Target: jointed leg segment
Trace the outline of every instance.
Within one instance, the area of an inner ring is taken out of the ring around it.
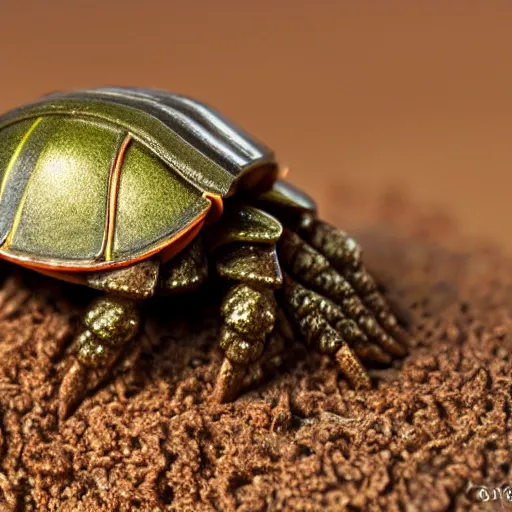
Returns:
[[[367,307],[387,332],[394,338],[402,342],[407,343],[407,335],[400,327],[387,302],[379,291],[375,282],[364,266],[362,259],[362,251],[359,245],[343,231],[315,218],[309,214],[302,216],[298,231],[305,241],[309,243],[311,247],[323,254],[332,266],[345,277]],[[405,355],[404,346],[395,346],[390,350],[393,355],[401,356]]]
[[[220,332],[220,345],[226,354],[217,381],[214,397],[217,401],[227,401],[236,397],[242,390],[260,381],[263,377],[266,369],[280,363],[279,355],[284,347],[284,341],[275,328],[277,314],[277,304],[273,290],[282,285],[282,276],[277,258],[275,245],[258,244],[236,241],[217,249],[215,256],[217,272],[221,277],[234,282],[223,300],[221,311],[223,322]]]
[[[97,366],[109,360],[113,354],[127,342],[134,337],[138,330],[140,321],[140,315],[136,303],[128,299],[119,298],[112,296],[106,296],[95,301],[90,307],[84,318],[84,328],[77,337],[78,357],[79,361],[86,366]]]
[[[87,391],[93,389],[103,381],[109,374],[112,367],[123,349],[124,345],[134,337],[139,329],[140,315],[137,304],[132,300],[111,296],[107,296],[98,299],[92,303],[84,317],[82,329],[76,338],[77,354],[77,359],[64,377],[60,390],[59,418],[63,419],[68,416],[71,409],[82,400]]]
[[[400,357],[405,355],[407,338],[374,281],[365,268],[362,261],[362,251],[358,244],[344,232],[318,219],[313,202],[299,191],[282,183],[261,200],[286,226],[278,245],[279,261],[286,272],[282,296],[286,310],[295,325],[308,342],[317,346],[322,352],[334,354],[342,370],[354,386],[364,387],[370,386],[370,380],[358,358],[388,364],[393,356]]]
[[[284,340],[275,330],[277,306],[273,290],[251,286],[244,284],[236,284],[230,290],[224,299],[221,311],[223,322],[220,333],[220,346],[225,352],[225,358],[218,377],[214,397],[218,401],[227,401],[233,399],[244,389],[263,379],[265,367],[280,365],[279,355],[284,347]]]
[[[253,362],[262,354],[266,339],[273,330],[276,318],[276,303],[273,290],[269,289],[258,289],[245,284],[237,284],[230,290],[224,300],[221,311],[224,322],[220,333],[220,345],[225,351],[230,360],[237,363],[246,364]]]
[[[279,247],[280,260],[294,278],[321,295],[330,299],[338,306],[346,317],[354,320],[367,338],[392,355],[401,356],[405,355],[405,348],[393,337],[394,331],[388,332],[382,324],[383,322],[388,328],[399,329],[396,320],[387,309],[380,309],[376,318],[375,312],[370,311],[348,279],[332,266],[328,259],[314,249],[296,234],[286,229]],[[364,270],[358,270],[363,275],[367,275]]]
[[[354,322],[343,317],[335,312],[335,308],[329,304],[320,296],[306,289],[288,277],[285,281],[284,292],[284,298],[288,311],[298,326],[301,333],[309,344],[314,344],[321,352],[334,355],[339,362],[342,370],[355,388],[368,388],[371,384],[368,375],[355,355],[348,347],[348,342],[359,342],[364,341],[365,337]],[[337,318],[335,329],[326,318],[330,317],[332,321],[334,314]]]

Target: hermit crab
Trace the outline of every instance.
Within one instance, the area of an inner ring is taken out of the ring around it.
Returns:
[[[310,345],[335,358],[343,374],[354,387],[370,387],[370,379],[361,362],[367,359],[385,363],[406,353],[407,337],[362,261],[360,247],[346,233],[317,218],[314,200],[281,179],[282,175],[272,151],[210,107],[191,98],[151,89],[111,87],[52,94],[0,116],[0,257],[50,276],[103,291],[84,315],[82,329],[76,334],[76,362],[62,382],[101,368],[108,373],[126,343],[136,336],[141,322],[138,304],[156,294],[191,292],[211,277],[230,283],[222,304],[219,343],[225,355],[213,392],[213,399],[228,402],[279,365],[288,339],[299,335]]]

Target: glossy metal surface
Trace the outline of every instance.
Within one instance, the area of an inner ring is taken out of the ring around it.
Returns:
[[[259,200],[261,203],[279,207],[282,210],[306,212],[316,212],[316,203],[310,196],[303,191],[295,187],[291,184],[281,180],[277,180],[271,190],[260,196]]]
[[[207,238],[208,247],[213,250],[221,246],[235,242],[241,242],[271,244],[276,244],[282,233],[283,228],[280,222],[276,219],[262,210],[249,206],[241,206],[227,211],[222,219],[207,230],[205,234]]]
[[[191,98],[152,89],[110,87],[78,91],[55,96],[58,98],[62,97],[82,99],[93,98],[128,106],[142,110],[161,121],[184,140],[223,169],[228,171],[235,178],[251,168],[273,162],[273,152],[211,107]],[[194,177],[197,182],[207,188],[203,173]],[[228,193],[219,188],[218,184],[214,183],[215,190],[210,191],[222,194]]]
[[[34,151],[29,151],[25,159],[20,158],[20,154],[23,150],[30,135],[37,127],[39,119],[34,120],[30,119],[10,126],[0,133],[0,175],[1,179],[0,194],[0,244],[4,243],[10,232],[17,211],[17,207],[22,196],[31,173],[32,169],[30,165],[23,165],[23,161],[33,159],[34,155]]]
[[[147,89],[105,88],[75,91],[50,95],[32,104],[23,106],[0,117],[0,129],[15,119],[55,114],[80,115],[108,121],[122,127],[159,156],[163,161],[203,190],[225,196],[233,192],[236,181],[247,172],[267,165],[276,167],[273,152],[212,109],[192,99],[164,92]]]
[[[18,160],[18,165],[29,177],[17,206],[17,218],[12,227],[12,241],[9,246],[2,248],[13,253],[32,254],[45,259],[68,260],[94,260],[100,257],[105,227],[106,205],[110,168],[118,146],[119,135],[116,129],[87,122],[83,120],[70,118],[45,117],[33,133]]]
[[[30,105],[21,107],[0,117],[0,256],[34,267],[76,271],[113,267],[139,260],[165,248],[203,220],[212,205],[208,195],[226,196],[234,193],[239,182],[257,187],[259,179],[272,179],[276,166],[272,152],[212,109],[194,100],[160,91],[137,89],[108,88],[50,95]]]
[[[186,181],[178,174],[169,172],[168,167],[141,145],[135,141],[127,151],[120,179],[117,206],[116,224],[113,251],[113,258],[125,259],[144,250],[148,240],[159,242],[172,237],[185,226],[191,223],[210,207],[210,202],[200,194],[197,188]]]

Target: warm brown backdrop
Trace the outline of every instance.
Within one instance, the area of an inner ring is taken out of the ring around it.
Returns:
[[[176,2],[123,0],[57,1],[1,1],[0,13],[1,111],[56,89],[111,84],[153,86],[193,95],[212,103],[272,145],[283,161],[293,169],[292,179],[321,199],[336,189],[331,183],[359,182],[378,189],[390,187],[407,191],[415,201],[428,207],[449,210],[468,233],[487,236],[512,248],[510,230],[512,179],[512,2],[404,2],[278,1],[192,0]]]

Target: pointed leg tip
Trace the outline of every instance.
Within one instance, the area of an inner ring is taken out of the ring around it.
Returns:
[[[392,354],[398,357],[403,357],[407,356],[409,351],[409,347],[413,345],[413,341],[410,335],[405,331],[405,330],[401,329],[393,334],[393,339],[397,342],[393,345],[396,347],[396,354]]]
[[[76,359],[73,364],[63,378],[59,391],[58,416],[60,421],[64,421],[68,418],[72,411],[85,396],[87,384],[87,368]]]
[[[361,379],[356,382],[353,383],[353,385],[356,390],[371,390],[373,387],[370,377],[366,374],[365,378]]]
[[[210,400],[215,403],[223,403],[230,402],[237,398],[241,391],[243,384],[243,380],[245,373],[245,367],[232,362],[226,357],[225,357],[218,374],[214,389],[211,396]]]
[[[345,344],[336,352],[335,357],[341,370],[354,389],[360,390],[365,389],[370,390],[372,387],[372,383],[368,374],[356,356],[346,344]]]

